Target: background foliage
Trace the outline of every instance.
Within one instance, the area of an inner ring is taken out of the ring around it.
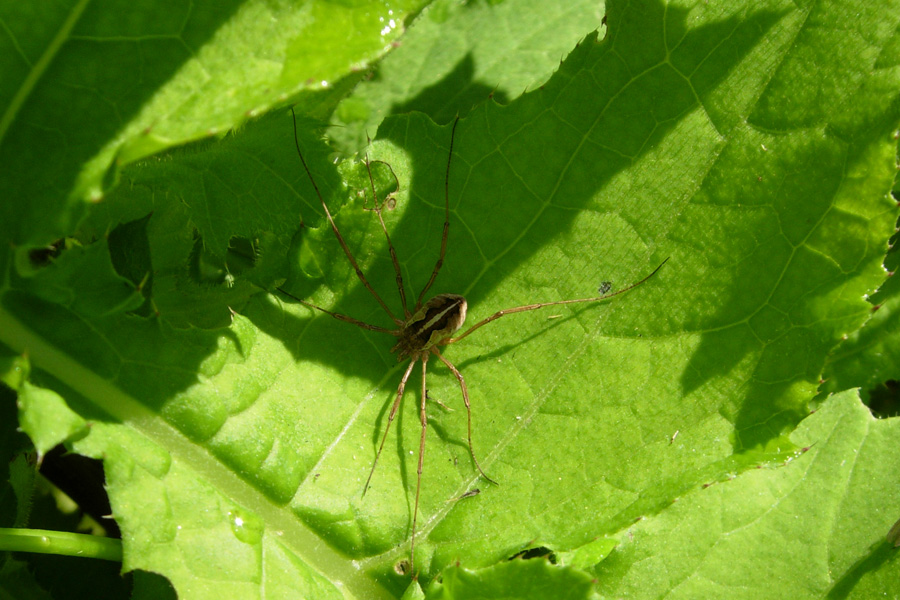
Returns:
[[[890,193],[897,165],[899,9],[895,2],[787,3],[534,2],[195,2],[176,9],[153,2],[104,3],[70,0],[34,15],[27,4],[0,2],[4,79],[0,85],[0,231],[0,357],[3,382],[1,527],[73,529],[41,495],[35,464],[61,442],[71,452],[102,460],[111,509],[122,536],[122,563],[22,553],[2,555],[0,587],[16,597],[139,596],[369,598],[547,597],[545,591],[565,589],[569,597],[898,597],[897,553],[887,535],[900,516],[900,436],[896,416],[896,295],[884,268],[898,212]],[[467,377],[473,403],[476,452],[498,487],[478,478],[468,455],[465,419],[454,377],[434,363],[427,379],[431,402],[417,554],[420,587],[397,569],[408,556],[418,445],[415,392],[409,392],[366,498],[361,494],[402,368],[389,352],[391,339],[314,313],[274,288],[383,327],[391,322],[358,280],[322,217],[321,204],[294,150],[290,105],[298,114],[299,143],[319,189],[373,286],[395,312],[401,312],[386,243],[365,195],[367,154],[384,189],[397,188],[386,218],[410,297],[417,296],[438,257],[451,123],[458,113],[449,181],[451,224],[447,260],[433,291],[465,294],[472,322],[505,307],[593,295],[606,280],[619,289],[670,260],[648,284],[606,303],[532,312],[501,319],[445,352]],[[55,584],[65,568],[77,570],[81,587]],[[24,549],[0,530],[1,548]]]

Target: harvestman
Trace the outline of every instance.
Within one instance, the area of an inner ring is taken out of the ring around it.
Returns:
[[[389,329],[369,324],[348,316],[330,311],[301,299],[280,288],[278,290],[303,305],[364,329],[389,334],[399,339],[390,351],[397,354],[398,361],[410,360],[400,381],[377,452],[363,491],[365,495],[385,444],[388,433],[402,399],[407,382],[416,363],[422,361],[422,391],[419,411],[421,424],[415,501],[411,532],[410,557],[410,571],[415,579],[414,558],[415,534],[423,468],[427,425],[426,410],[426,376],[428,360],[433,354],[451,371],[459,383],[467,413],[468,446],[472,460],[481,476],[492,483],[497,483],[485,473],[475,455],[472,442],[472,424],[470,403],[465,379],[459,370],[442,355],[438,347],[456,343],[483,326],[506,315],[539,309],[545,307],[605,300],[624,293],[644,283],[659,271],[665,261],[641,280],[615,292],[589,298],[537,303],[500,310],[454,337],[465,321],[467,306],[466,298],[455,294],[439,294],[423,303],[423,299],[438,275],[445,257],[449,230],[449,179],[455,133],[459,117],[453,122],[445,179],[445,216],[439,257],[427,283],[420,293],[412,310],[408,306],[399,262],[382,216],[383,205],[378,200],[368,158],[366,162],[374,203],[374,209],[386,239],[396,277],[404,318],[397,318],[369,283],[344,240],[325,202],[300,149],[297,133],[296,117],[292,109],[295,143],[299,158],[322,206],[327,220],[358,278],[396,325],[397,329]]]

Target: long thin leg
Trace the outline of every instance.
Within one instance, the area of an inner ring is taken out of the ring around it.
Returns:
[[[452,127],[450,146],[445,176],[445,219],[443,229],[440,254],[430,278],[428,282],[419,295],[416,306],[416,310],[421,306],[425,295],[434,282],[443,264],[446,252],[449,230],[449,185],[450,167],[452,159],[455,133],[459,120],[459,116],[457,116]]]
[[[511,314],[528,311],[535,310],[549,306],[554,306],[599,301],[608,299],[627,292],[639,286],[644,283],[656,274],[669,259],[667,258],[648,275],[639,281],[615,292],[597,297],[567,300],[532,304],[501,310],[472,326],[461,335],[445,340],[442,344],[447,345],[460,341],[481,327],[504,316]]]
[[[406,318],[409,319],[411,313],[408,308],[401,270],[397,256],[382,216],[382,205],[378,199],[368,157],[366,154],[366,167],[369,179],[375,206],[374,210],[377,216],[387,242],[396,276],[396,280],[404,312]]]
[[[354,269],[358,278],[378,302],[394,322],[398,325],[402,325],[403,321],[396,318],[386,304],[370,285],[362,271],[345,242],[335,223],[329,210],[305,160],[300,149],[297,130],[296,117],[292,107],[291,109],[293,121],[295,144],[299,158],[318,197],[321,203],[328,221],[344,252]]]
[[[383,449],[388,433],[390,426],[394,419],[402,398],[405,388],[408,379],[414,366],[416,361],[412,359],[401,380],[398,388],[397,395],[390,412],[388,422],[386,427],[374,461],[368,477],[364,486],[363,495],[366,493]]]
[[[420,439],[416,491],[412,527],[410,553],[410,569],[413,579],[417,578],[414,566],[415,555],[414,553],[416,529],[419,502],[421,485],[421,478],[423,470],[425,446],[427,426],[426,403],[427,396],[426,389],[426,384],[427,362],[430,354],[426,353],[421,357],[422,365],[422,391],[420,407],[421,432]]]
[[[369,324],[339,313],[333,312],[303,300],[278,286],[277,290],[307,307],[320,311],[342,321],[355,325],[364,329],[390,334],[395,336],[399,335],[399,331],[391,330]]]
[[[472,437],[472,420],[470,403],[467,388],[464,377],[458,369],[451,363],[438,351],[437,347],[433,347],[433,352],[435,352],[440,360],[448,367],[457,379],[460,385],[467,413],[468,437],[468,445],[473,462],[482,476],[491,483],[497,485],[499,484],[485,473],[476,457],[473,446]]]

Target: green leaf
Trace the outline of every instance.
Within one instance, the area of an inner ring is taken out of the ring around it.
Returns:
[[[90,207],[87,203],[99,201],[115,179],[118,166],[180,144],[228,130],[269,109],[307,86],[323,87],[387,51],[403,30],[403,20],[426,4],[420,0],[362,0],[348,4],[316,0],[287,3],[229,0],[182,4],[175,7],[148,0],[96,5],[85,0],[68,0],[36,13],[19,3],[5,2],[0,7],[0,20],[8,25],[1,43],[5,77],[0,89],[0,164],[4,165],[2,184],[6,197],[28,201],[2,204],[0,215],[2,237],[18,244],[45,244],[70,233]]]
[[[117,274],[114,268],[110,251],[105,239],[83,247],[74,243],[50,264],[34,272],[30,282],[30,289],[41,299],[65,305],[75,313],[89,318],[137,309],[143,302],[143,298],[132,283]]]
[[[569,568],[554,566],[545,561],[537,560],[514,560],[475,572],[458,567],[450,567],[445,571],[441,585],[435,586],[426,596],[429,600],[478,599],[497,599],[514,598],[526,600],[530,599],[557,598],[564,600],[586,599],[591,597],[592,580],[588,574]]]
[[[22,430],[30,436],[40,457],[57,445],[75,436],[85,434],[87,425],[84,419],[68,407],[62,396],[52,390],[27,383],[18,391],[19,419]]]
[[[828,355],[870,318],[866,299],[885,279],[882,263],[898,212],[888,197],[896,172],[899,7],[889,2],[799,6],[785,2],[682,6],[615,2],[608,6],[606,37],[586,36],[545,84],[498,106],[415,93],[416,106],[436,116],[470,109],[452,132],[421,113],[397,114],[379,123],[377,138],[366,150],[381,191],[399,185],[383,212],[411,303],[429,279],[440,251],[448,157],[450,222],[445,261],[430,293],[465,294],[470,325],[508,307],[597,295],[607,281],[620,290],[669,260],[646,284],[606,302],[558,306],[506,316],[441,351],[465,376],[472,406],[474,452],[495,486],[480,478],[468,454],[467,422],[457,380],[437,359],[429,361],[427,391],[429,412],[416,541],[416,570],[425,590],[480,584],[516,597],[549,586],[559,577],[577,579],[581,596],[721,595],[721,588],[751,596],[815,597],[858,589],[899,593],[884,539],[895,520],[896,420],[874,421],[853,393],[834,396],[809,416]],[[31,389],[58,395],[86,426],[83,437],[54,434],[48,420],[34,418],[33,436],[67,440],[71,450],[103,459],[112,507],[123,533],[124,568],[162,573],[184,597],[394,597],[421,592],[406,574],[417,485],[421,381],[415,368],[366,497],[362,495],[404,369],[390,353],[393,337],[328,317],[275,290],[383,328],[396,327],[358,278],[324,216],[318,190],[370,285],[396,315],[403,315],[391,259],[360,162],[335,165],[330,147],[317,137],[336,91],[321,97],[305,94],[298,108],[298,142],[314,185],[295,154],[291,113],[276,109],[231,134],[123,167],[77,228],[70,208],[38,204],[46,221],[71,243],[56,245],[46,266],[28,253],[0,254],[0,341],[32,362]],[[503,10],[505,22],[548,30],[523,1],[507,0],[508,6],[471,8],[485,20]],[[36,234],[31,204],[12,203],[17,226]],[[538,547],[562,564],[507,559]],[[80,180],[53,180],[80,199]],[[546,77],[546,64],[528,73],[534,82]],[[20,195],[43,197],[38,185]]]
[[[552,3],[530,0],[487,2],[457,2],[453,0],[438,0],[426,8],[414,27],[403,38],[402,43],[379,64],[378,77],[363,80],[351,96],[343,100],[337,108],[328,133],[336,145],[351,154],[361,148],[387,115],[418,111],[426,113],[436,122],[446,124],[458,114],[464,115],[487,98],[505,104],[546,82],[570,50],[573,42],[601,27],[604,11],[602,3],[586,0]]]
[[[896,381],[900,380],[900,314],[900,279],[890,276],[877,292],[870,298],[872,315],[863,328],[848,334],[847,340],[829,357],[824,376],[825,381],[822,387],[824,392],[833,393],[842,389],[860,387],[862,398],[875,414],[895,417],[898,413],[897,390]],[[893,273],[896,269],[896,245],[894,244],[885,264]]]
[[[642,521],[630,527],[619,547],[595,569],[600,593],[619,596],[638,595],[648,598],[663,592],[685,598],[720,596],[726,584],[729,598],[758,598],[764,584],[773,595],[796,598],[815,597],[867,597],[896,593],[896,552],[886,537],[898,511],[883,501],[896,491],[896,481],[882,475],[900,468],[900,455],[896,443],[898,420],[874,420],[852,391],[829,397],[820,410],[806,419],[791,437],[796,443],[812,445],[808,453],[782,468],[751,471],[733,481],[688,494],[655,519]]]
[[[557,553],[557,558],[561,564],[568,565],[581,569],[587,568],[600,562],[618,545],[616,540],[608,538],[599,538],[569,552],[565,552]]]

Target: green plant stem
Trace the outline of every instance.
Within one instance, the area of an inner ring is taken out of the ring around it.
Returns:
[[[0,551],[34,552],[38,553],[86,557],[121,562],[122,558],[122,547],[121,540],[84,534],[45,530],[5,528],[0,528]]]

